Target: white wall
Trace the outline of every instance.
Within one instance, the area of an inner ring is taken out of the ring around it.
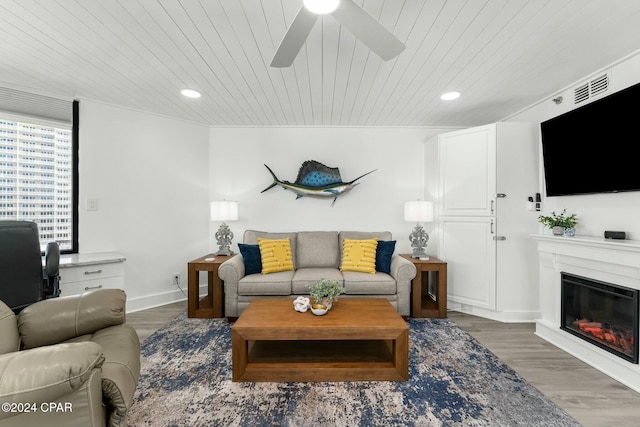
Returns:
[[[238,200],[241,220],[228,223],[235,235],[233,248],[235,252],[245,229],[261,229],[273,231],[306,230],[390,230],[398,241],[397,252],[410,252],[408,236],[414,225],[403,221],[403,202],[420,198],[432,201],[435,193],[433,186],[437,165],[427,141],[453,128],[359,128],[306,127],[272,128],[212,128],[86,100],[80,100],[80,253],[119,251],[126,255],[125,276],[129,310],[173,301],[185,297],[171,284],[170,275],[179,271],[186,291],[186,262],[218,248],[213,236],[219,225],[208,220],[208,201],[221,199]],[[601,236],[605,229],[625,230],[631,238],[640,239],[640,192],[629,193],[543,198],[545,212],[565,208],[578,213],[580,221],[578,234]],[[268,164],[282,180],[294,181],[303,160],[315,160],[340,168],[344,180],[350,180],[373,169],[378,169],[361,180],[351,193],[340,196],[332,209],[330,199],[295,198],[295,194],[279,187],[260,194],[273,180],[263,164]],[[572,108],[569,101],[557,106],[550,99],[559,95],[569,100],[575,83],[507,120],[540,122]],[[640,82],[640,54],[611,65],[611,92]],[[424,224],[431,237],[427,252],[437,254],[435,224]],[[98,199],[98,211],[86,211],[86,198]]]
[[[238,200],[240,220],[228,223],[235,236],[232,250],[237,251],[237,243],[242,241],[243,230],[254,229],[270,231],[338,230],[391,231],[397,242],[396,253],[408,253],[411,249],[408,237],[415,224],[403,222],[403,210],[405,201],[425,198],[424,143],[436,134],[447,131],[451,128],[403,128],[271,127],[267,128],[212,128],[210,148],[210,200]],[[316,160],[330,167],[339,167],[343,181],[349,181],[371,170],[377,171],[359,180],[360,184],[350,192],[340,196],[331,208],[332,198],[322,199],[305,197],[297,200],[293,192],[277,187],[261,193],[273,180],[264,164],[268,165],[281,180],[295,181],[301,164],[306,160]],[[210,249],[215,252],[218,248],[213,236],[220,223],[210,223]],[[425,228],[430,233],[432,225],[425,224]]]
[[[565,208],[570,212],[577,212],[579,223],[576,229],[576,233],[581,235],[596,236],[603,236],[604,230],[626,231],[628,239],[640,240],[640,192],[552,197],[543,197],[543,212],[560,211]],[[599,70],[570,86],[550,95],[539,103],[510,117],[509,121],[529,121],[538,123],[564,113],[574,108],[573,99],[573,88],[594,77],[602,75],[603,71],[609,71],[611,80],[609,94],[640,82],[640,51],[603,70]],[[540,155],[540,192],[544,195],[542,159]],[[556,105],[551,99],[561,95],[564,100],[560,105]],[[630,143],[635,143],[638,138],[630,135]],[[606,141],[603,141],[602,149],[606,151]],[[570,163],[570,154],[566,159]],[[571,165],[576,168],[580,165]]]
[[[125,255],[125,287],[128,297],[127,307],[129,311],[186,298],[171,282],[170,274],[180,272],[183,289],[187,287],[187,262],[204,254],[208,249],[207,233],[209,226],[207,210],[208,202],[208,170],[209,128],[204,126],[86,100],[80,100],[80,133],[79,174],[80,178],[79,235],[79,253],[118,251]],[[86,211],[86,198],[98,199],[98,211]]]

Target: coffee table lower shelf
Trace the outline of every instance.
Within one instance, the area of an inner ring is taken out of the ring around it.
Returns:
[[[407,381],[406,370],[403,365],[397,366],[394,355],[396,344],[394,340],[357,340],[353,341],[333,340],[325,340],[319,341],[306,340],[302,341],[254,341],[244,342],[248,349],[246,363],[238,369],[238,378],[234,377],[234,381],[377,381]]]

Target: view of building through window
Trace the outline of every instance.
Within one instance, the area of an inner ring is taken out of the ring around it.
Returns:
[[[73,202],[72,132],[71,127],[42,125],[4,119],[0,115],[0,220],[24,220],[37,222],[43,251],[48,242],[55,241],[59,243],[61,250],[71,250],[73,239]]]

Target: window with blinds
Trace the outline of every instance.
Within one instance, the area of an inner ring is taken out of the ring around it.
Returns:
[[[57,241],[63,253],[77,252],[77,176],[76,172],[77,156],[73,125],[68,123],[50,121],[37,117],[17,116],[7,112],[0,111],[0,220],[20,220],[33,221],[38,224],[41,246],[43,251],[48,242]]]

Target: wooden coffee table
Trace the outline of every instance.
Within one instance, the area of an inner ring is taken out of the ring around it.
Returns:
[[[302,313],[293,310],[293,299],[262,299],[252,301],[232,327],[232,381],[268,381],[279,382],[304,381],[408,381],[408,325],[386,299],[355,299],[343,298],[333,304],[332,308],[325,316],[316,316],[309,311]]]

